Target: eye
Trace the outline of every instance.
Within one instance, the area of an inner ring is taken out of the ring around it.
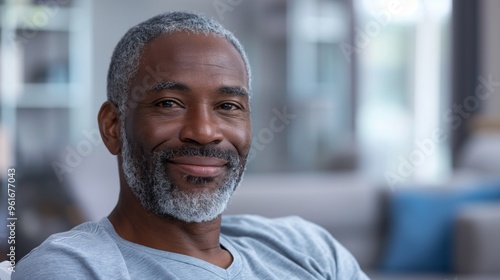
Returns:
[[[240,107],[232,103],[223,103],[219,105],[218,108],[221,108],[219,109],[230,111],[240,109]]]
[[[176,101],[172,100],[163,100],[156,103],[156,106],[167,108],[178,107],[179,105]]]

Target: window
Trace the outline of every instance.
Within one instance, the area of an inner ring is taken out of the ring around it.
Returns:
[[[255,72],[256,96],[253,101],[254,112],[257,116],[254,122],[254,141],[261,150],[250,164],[250,170],[283,171],[356,171],[382,183],[394,174],[400,181],[416,179],[430,181],[443,177],[450,171],[449,126],[444,115],[450,101],[451,0],[428,1],[424,0],[396,1],[384,0],[295,0],[286,2],[286,33],[284,41],[280,42],[280,36],[256,37],[251,42],[265,42],[264,52],[251,44],[249,50]],[[266,137],[266,125],[273,116],[265,112],[284,108],[293,116],[283,133],[284,137],[276,133],[272,137]],[[268,29],[274,29],[266,17],[280,18],[275,15],[259,11],[252,17],[254,22],[265,22]],[[280,69],[288,74],[283,80],[264,69]],[[286,89],[266,85],[281,82],[287,83]],[[277,54],[286,50],[286,59],[282,62]],[[269,141],[266,148],[260,140]],[[273,56],[263,56],[271,52]],[[274,79],[268,80],[272,74]]]

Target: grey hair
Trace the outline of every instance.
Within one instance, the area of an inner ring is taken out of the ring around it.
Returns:
[[[224,38],[234,46],[241,56],[246,69],[248,86],[250,87],[251,79],[251,72],[247,57],[243,48],[237,38],[220,24],[214,20],[200,14],[188,12],[168,12],[154,17],[143,22],[131,28],[120,40],[114,50],[111,60],[107,78],[107,100],[117,105],[122,115],[128,110],[125,105],[127,99],[131,93],[130,84],[138,70],[142,51],[146,44],[152,40],[162,35],[181,31],[185,31],[197,34],[214,35]]]

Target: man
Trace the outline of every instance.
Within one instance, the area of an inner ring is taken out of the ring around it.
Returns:
[[[85,223],[67,232],[54,235],[19,262],[12,279],[281,279],[367,279],[352,256],[324,230],[299,218],[266,219],[254,216],[220,217],[233,192],[241,180],[251,143],[250,103],[249,96],[251,75],[247,58],[238,40],[218,23],[197,14],[174,12],[157,16],[130,29],[118,44],[113,54],[108,75],[108,100],[102,106],[98,116],[99,127],[103,141],[110,152],[118,157],[120,184],[119,201],[110,215],[98,222]]]

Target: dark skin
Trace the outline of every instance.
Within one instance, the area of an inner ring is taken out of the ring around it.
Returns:
[[[150,156],[152,152],[168,148],[177,148],[183,145],[204,146],[211,145],[237,152],[240,157],[245,158],[251,145],[251,127],[247,75],[243,61],[236,49],[226,40],[212,35],[208,36],[183,32],[177,32],[156,38],[147,44],[143,51],[138,72],[132,81],[131,89],[137,86],[148,84],[146,94],[128,100],[129,111],[125,120],[126,134],[131,143],[138,146],[144,155]],[[120,136],[120,114],[115,105],[109,102],[104,102],[98,115],[98,119],[101,135],[106,146],[111,153],[118,156],[120,183],[120,193],[117,205],[108,217],[118,234],[128,241],[157,249],[192,256],[226,269],[232,262],[232,255],[219,244],[221,221],[220,216],[211,221],[199,223],[186,223],[173,218],[159,217],[145,210],[131,191],[124,177],[121,158],[122,140]],[[177,186],[193,192],[210,190],[218,186],[228,172],[223,161],[217,159],[193,157],[174,160],[167,163],[170,174]],[[185,175],[214,178],[212,182],[196,183],[185,180]],[[159,64],[161,71],[153,76],[146,69],[155,69]]]

